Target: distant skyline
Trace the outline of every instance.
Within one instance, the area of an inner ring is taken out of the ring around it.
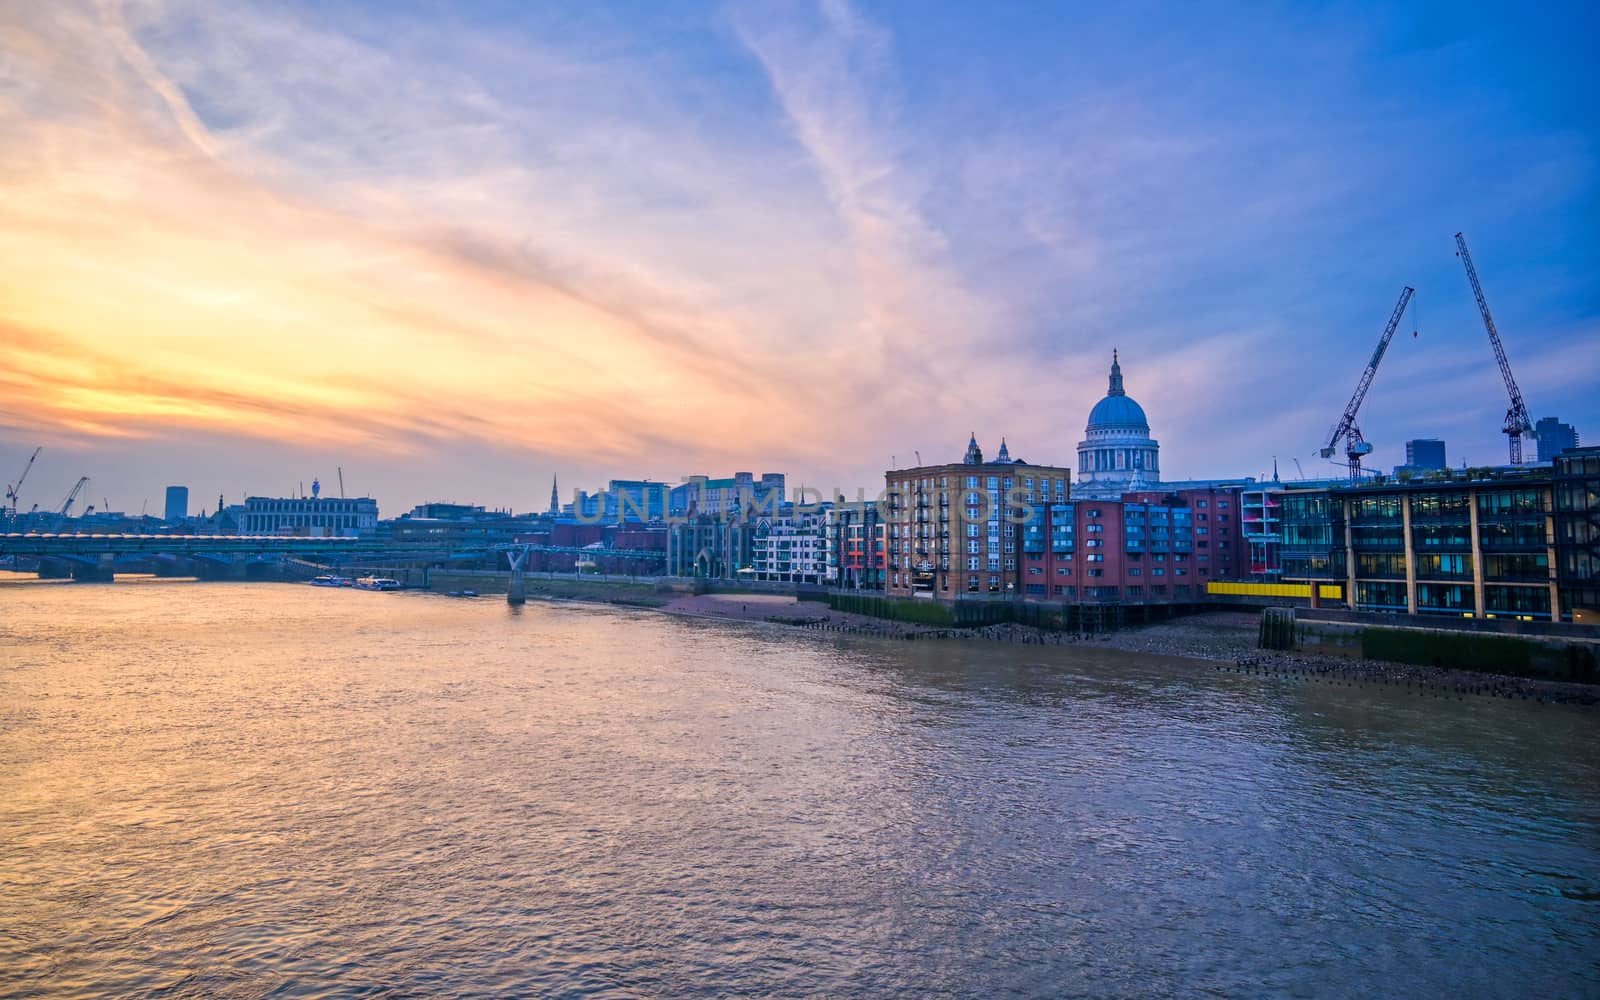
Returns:
[[[1464,230],[1533,419],[1555,416],[1600,443],[1600,139],[1593,103],[1600,79],[1589,53],[1600,19],[1591,5],[1173,5],[675,4],[62,2],[0,5],[0,483],[13,481],[35,445],[45,445],[23,499],[54,507],[87,474],[86,503],[159,513],[167,484],[190,486],[191,510],[321,483],[377,497],[386,517],[429,499],[544,510],[555,473],[564,497],[612,479],[785,472],[791,485],[877,488],[891,460],[958,461],[969,434],[1031,462],[1072,466],[1089,409],[1104,392],[1112,348],[1159,441],[1165,479],[1271,474],[1338,475],[1316,452],[1349,396],[1403,285],[1417,287],[1418,338],[1408,316],[1358,418],[1378,470],[1402,464],[1408,438],[1444,438],[1452,466],[1503,463],[1505,394],[1452,241]]]

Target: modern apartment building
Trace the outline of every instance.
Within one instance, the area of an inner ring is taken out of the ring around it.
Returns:
[[[1240,490],[1241,531],[1246,545],[1245,561],[1242,565],[1243,574],[1253,581],[1264,582],[1278,582],[1282,577],[1281,555],[1281,526],[1279,517],[1281,484],[1263,484]]]
[[[831,585],[852,590],[881,590],[885,587],[887,560],[887,524],[880,515],[880,507],[872,501],[847,501],[839,495],[825,513],[828,548],[827,582]]]
[[[1572,448],[1555,458],[1552,466],[1557,560],[1557,579],[1562,614],[1579,621],[1600,622],[1600,447]]]
[[[1560,605],[1554,568],[1557,562],[1550,469],[1498,470],[1469,478],[1464,474],[1422,481],[1370,483],[1302,490],[1287,487],[1280,497],[1282,581],[1288,583],[1340,582],[1346,605],[1358,611],[1549,620]]]
[[[807,508],[785,503],[774,516],[763,514],[756,517],[751,535],[751,557],[748,575],[755,580],[763,581],[818,585],[827,582],[829,561],[828,550],[828,506]]]

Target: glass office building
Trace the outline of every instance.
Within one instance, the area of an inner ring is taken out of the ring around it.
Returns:
[[[1343,580],[1353,610],[1411,614],[1550,620],[1560,607],[1556,574],[1556,536],[1551,472],[1548,467],[1487,473],[1447,475],[1421,482],[1366,483],[1307,490],[1288,489],[1281,495],[1280,538],[1284,583]]]

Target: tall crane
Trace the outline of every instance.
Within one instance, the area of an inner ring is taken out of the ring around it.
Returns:
[[[1502,431],[1508,435],[1510,464],[1516,465],[1522,463],[1522,438],[1533,431],[1532,421],[1519,388],[1511,371],[1508,360],[1488,306],[1463,235],[1459,231],[1455,236],[1458,255],[1462,261],[1479,309],[1509,396],[1509,404]]]
[[[14,485],[7,485],[6,498],[10,505],[14,517],[18,512],[18,497],[21,488],[38,455],[42,450],[42,446],[38,446],[30,457],[21,474]]]
[[[72,505],[85,485],[89,482],[89,477],[85,476],[79,479],[66,498],[59,512],[59,516],[63,517],[67,516]]]
[[[1355,421],[1356,416],[1397,327],[1414,292],[1413,287],[1405,286],[1377,345],[1343,414],[1330,433],[1327,444],[1320,451],[1322,458],[1332,458],[1340,439],[1346,439],[1346,454],[1352,481],[1359,480],[1361,473],[1361,459],[1374,449],[1365,441]]]

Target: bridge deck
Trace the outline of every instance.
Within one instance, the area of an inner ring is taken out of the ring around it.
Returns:
[[[205,554],[263,555],[280,554],[391,557],[413,560],[487,557],[499,551],[528,549],[542,553],[585,554],[612,558],[665,559],[664,550],[598,550],[585,547],[508,544],[475,545],[452,550],[441,548],[440,542],[397,542],[382,539],[338,537],[325,538],[261,535],[101,534],[67,533],[0,533],[0,556],[65,557],[148,554],[174,555]]]

